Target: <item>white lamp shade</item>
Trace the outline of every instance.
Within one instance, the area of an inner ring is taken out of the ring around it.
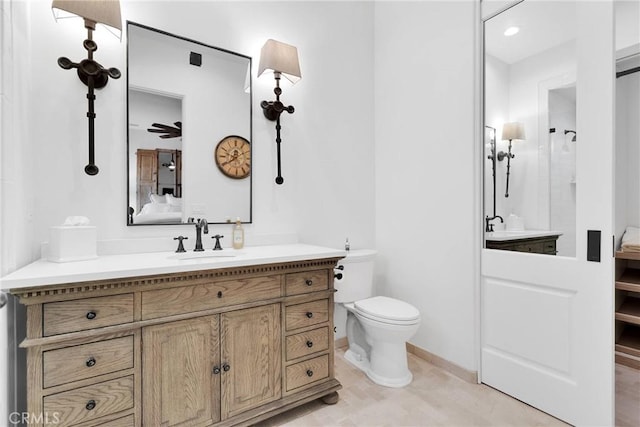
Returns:
[[[56,20],[66,18],[77,16],[93,22],[102,24],[118,31],[116,35],[119,37],[122,29],[122,21],[119,0],[53,0],[52,5],[52,10]]]
[[[298,57],[297,47],[271,39],[268,39],[261,50],[260,60],[259,64],[258,77],[262,75],[266,70],[270,70],[281,73],[293,84],[301,79],[301,75]]]
[[[502,140],[525,140],[525,132],[523,123],[517,122],[513,122],[509,123],[504,123],[502,131]]]

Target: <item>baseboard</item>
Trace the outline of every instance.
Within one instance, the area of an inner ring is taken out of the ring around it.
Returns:
[[[407,352],[412,354],[419,358],[424,360],[454,375],[467,382],[476,384],[478,381],[478,375],[476,371],[470,371],[455,364],[415,345],[408,342],[406,344]]]
[[[337,349],[341,348],[339,349],[347,348],[348,346],[348,340],[346,336],[344,337],[335,339],[334,344],[334,348]]]

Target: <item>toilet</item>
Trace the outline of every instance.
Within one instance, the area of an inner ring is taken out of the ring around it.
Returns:
[[[342,267],[342,278],[336,278],[334,285],[337,290],[334,301],[343,305],[347,311],[347,321],[346,330],[349,347],[345,354],[346,359],[365,373],[375,383],[389,387],[404,387],[412,381],[412,375],[407,366],[406,343],[418,330],[420,323],[420,313],[414,306],[399,300],[382,296],[373,296],[373,264],[376,253],[374,250],[354,250],[347,252],[347,256],[337,264]]]

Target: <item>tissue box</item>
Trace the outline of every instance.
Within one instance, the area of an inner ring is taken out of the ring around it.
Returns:
[[[54,262],[66,262],[93,259],[97,258],[97,232],[95,226],[55,226],[50,228],[50,235],[48,253],[48,260]]]

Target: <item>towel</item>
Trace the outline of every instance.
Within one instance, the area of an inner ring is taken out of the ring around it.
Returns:
[[[640,252],[640,228],[628,226],[622,238],[622,243],[621,248],[623,252]]]

